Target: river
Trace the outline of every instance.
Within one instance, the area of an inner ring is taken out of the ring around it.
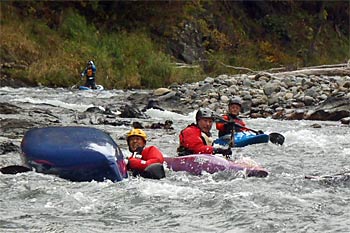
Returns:
[[[350,232],[350,180],[330,181],[304,179],[305,175],[317,175],[334,174],[350,170],[350,133],[349,126],[342,125],[338,122],[320,121],[282,121],[270,119],[244,119],[250,128],[267,132],[279,132],[287,138],[282,146],[269,143],[233,149],[233,156],[238,159],[251,158],[271,173],[265,178],[246,178],[241,175],[225,172],[195,176],[182,172],[166,171],[166,178],[158,180],[131,177],[121,182],[72,182],[53,176],[32,172],[13,175],[0,174],[0,232],[133,232],[232,232],[236,233],[263,232]],[[117,106],[123,103],[128,92],[115,90],[94,92],[64,89],[38,88],[18,88],[0,87],[0,102],[10,103],[23,109],[19,114],[0,114],[0,120],[9,119],[25,119],[40,122],[41,118],[52,118],[43,111],[49,111],[57,119],[51,124],[60,125],[84,125],[101,129],[109,133],[126,154],[125,134],[130,129],[130,125],[121,124],[117,126],[100,124],[90,124],[85,121],[76,120],[88,107],[109,105]],[[150,109],[146,112],[150,119],[119,119],[126,122],[138,121],[145,125],[170,119],[174,122],[172,130],[145,128],[149,138],[148,145],[157,145],[166,156],[175,156],[179,131],[194,120],[194,113],[184,114]],[[0,167],[21,163],[19,152],[11,152],[0,155]],[[0,135],[0,142],[10,141],[19,146],[23,134],[20,132],[10,137],[6,134]],[[212,133],[217,134],[213,126]],[[312,127],[316,124],[322,127]]]

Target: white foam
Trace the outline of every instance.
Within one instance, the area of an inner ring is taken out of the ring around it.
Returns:
[[[147,115],[155,119],[159,119],[163,120],[170,119],[177,120],[192,121],[194,120],[195,112],[197,111],[192,112],[187,115],[184,115],[169,111],[165,110],[163,111],[156,109],[151,108],[153,109],[148,109],[146,112]]]
[[[168,183],[164,183],[144,180],[145,181],[138,183],[138,188],[141,193],[146,196],[156,196],[165,197],[169,199],[181,199],[185,197],[192,198],[196,197],[200,197],[205,194],[200,189],[189,186],[181,186]]]
[[[95,106],[91,104],[87,105],[81,104],[78,104],[66,103],[59,100],[40,99],[35,99],[30,97],[26,97],[24,98],[18,98],[13,100],[13,101],[25,103],[38,104],[47,104],[53,106],[60,107],[68,109],[77,110],[82,112],[89,108]]]

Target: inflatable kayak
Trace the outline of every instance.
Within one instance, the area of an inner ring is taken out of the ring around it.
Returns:
[[[184,171],[194,175],[200,175],[205,172],[212,174],[218,172],[223,171],[244,172],[247,177],[265,177],[269,174],[265,169],[256,164],[255,162],[246,160],[239,161],[235,161],[229,160],[219,156],[214,155],[202,154],[195,154],[191,155],[176,157],[164,157],[168,168],[174,171]]]
[[[99,181],[109,180],[116,181],[120,181],[127,177],[127,173],[122,152],[118,146],[108,134],[98,129],[85,127],[49,127],[45,128],[40,128],[32,129],[26,132],[22,140],[21,145],[22,152],[21,156],[26,166],[33,169],[38,172],[46,174],[53,174],[65,179],[73,181],[90,181],[94,180]]]
[[[99,91],[104,90],[104,87],[101,85],[96,85],[96,89],[92,89],[88,87],[84,86],[79,86],[79,90],[84,90]]]
[[[269,135],[265,134],[257,134],[249,132],[238,132],[234,134],[234,147],[243,147],[249,145],[261,143],[268,143],[269,139]],[[229,144],[231,138],[231,135],[225,135],[221,137],[214,140],[214,144],[224,146],[230,145]]]

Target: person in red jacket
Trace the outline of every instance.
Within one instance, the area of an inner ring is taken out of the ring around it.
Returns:
[[[240,98],[233,98],[229,100],[228,107],[228,114],[223,115],[222,118],[227,121],[234,122],[234,124],[232,123],[224,123],[220,122],[216,123],[216,128],[219,132],[218,136],[221,137],[228,134],[230,134],[234,126],[234,132],[249,131],[249,130],[245,128],[246,126],[245,122],[240,118],[238,116],[241,110],[242,104],[242,102]]]
[[[204,108],[198,110],[196,114],[196,124],[192,124],[188,126],[180,132],[179,138],[180,144],[177,150],[179,156],[194,154],[222,154],[228,156],[232,154],[232,152],[230,148],[225,149],[221,148],[215,148],[212,146],[213,140],[210,131],[212,127],[214,119],[214,115],[212,111],[208,109]]]
[[[125,160],[128,170],[132,171],[134,176],[140,175],[141,176],[147,178],[159,179],[165,177],[165,174],[163,165],[164,159],[163,155],[159,149],[155,146],[145,147],[147,139],[146,133],[142,130],[137,128],[129,131],[127,135],[127,141],[129,150],[132,154],[126,157]]]

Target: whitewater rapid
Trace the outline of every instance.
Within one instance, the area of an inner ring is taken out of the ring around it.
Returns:
[[[262,130],[266,133],[277,132],[285,135],[285,142],[282,147],[270,143],[232,149],[235,158],[250,158],[268,170],[270,174],[267,178],[246,178],[227,172],[194,176],[181,172],[166,171],[166,178],[161,180],[153,180],[131,177],[121,182],[72,182],[48,175],[32,172],[14,175],[0,174],[0,232],[173,232],[330,232],[350,232],[350,181],[330,182],[304,179],[305,175],[318,175],[333,174],[350,170],[350,128],[337,122],[305,121],[281,121],[270,119],[244,119],[251,129]],[[128,153],[125,138],[126,132],[131,129],[131,123],[137,121],[143,124],[149,139],[147,143],[159,147],[165,156],[175,156],[180,131],[194,120],[195,111],[187,114],[150,109],[145,112],[149,119],[115,119],[128,123],[119,125],[91,124],[87,121],[78,124],[76,119],[90,107],[113,107],[113,111],[117,113],[128,92],[115,90],[99,92],[88,92],[58,88],[17,88],[1,87],[0,92],[0,102],[9,103],[21,109],[17,114],[0,114],[0,122],[16,119],[40,122],[49,116],[41,113],[47,111],[58,120],[51,124],[62,125],[79,125],[99,128],[110,134],[120,147],[124,153]],[[19,146],[22,137],[21,130],[13,128],[14,134],[8,133],[2,124],[1,128],[0,143],[9,141]],[[0,155],[0,165],[4,166],[21,163],[19,151]],[[173,130],[147,128],[153,123],[162,122],[166,120],[173,121]],[[213,126],[212,132],[215,137],[217,133]]]

